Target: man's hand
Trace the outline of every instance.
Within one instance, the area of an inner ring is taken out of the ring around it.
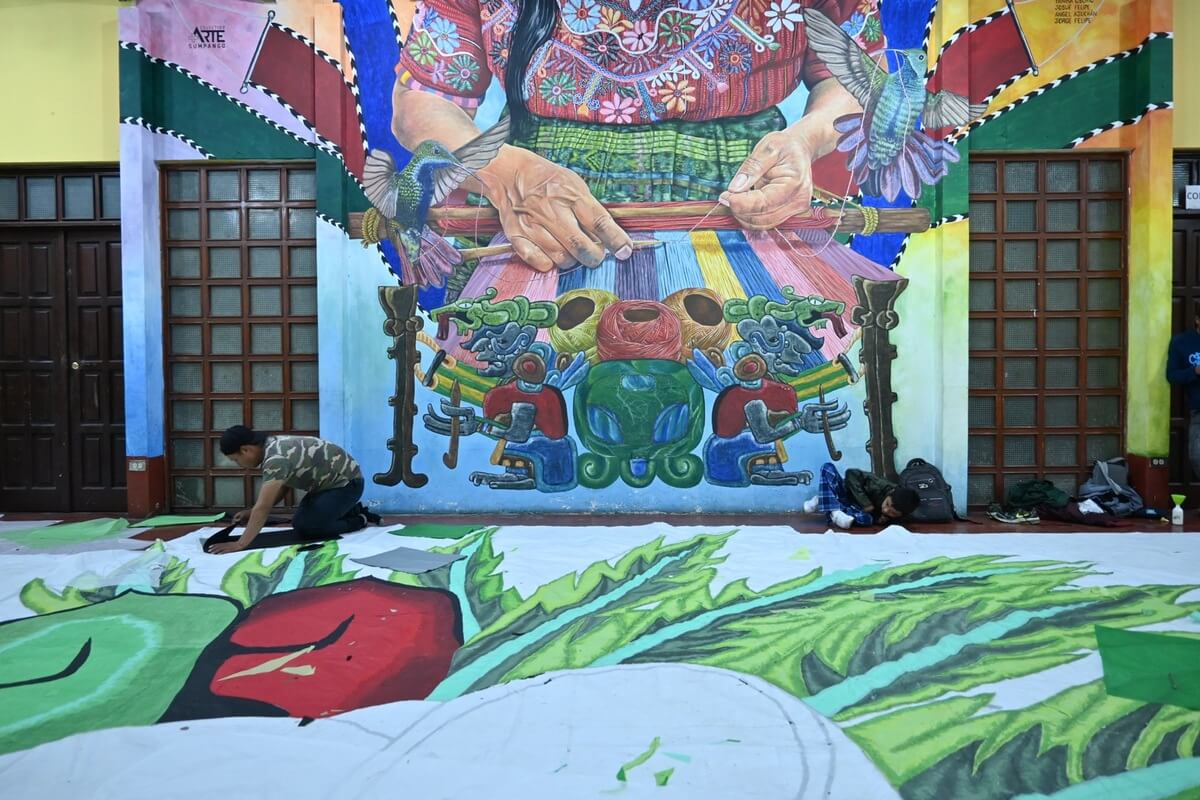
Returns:
[[[210,554],[225,554],[238,552],[246,549],[248,543],[244,535],[237,540],[213,545],[210,550]]]
[[[251,513],[251,509],[247,509],[235,513],[232,519],[235,525],[242,525],[247,521]]]

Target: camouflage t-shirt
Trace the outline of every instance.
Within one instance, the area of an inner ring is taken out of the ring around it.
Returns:
[[[315,437],[299,436],[272,436],[267,438],[262,466],[264,482],[281,481],[290,487],[309,493],[343,487],[354,480],[363,478],[358,464],[347,452],[337,445]]]

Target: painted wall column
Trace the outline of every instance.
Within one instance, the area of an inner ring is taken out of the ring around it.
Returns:
[[[130,515],[148,515],[166,507],[164,419],[165,388],[163,366],[163,335],[159,181],[153,140],[135,126],[121,125],[122,278],[123,288],[124,369],[128,506]],[[122,109],[139,108],[154,88],[144,86],[139,71],[121,75]],[[138,42],[150,36],[148,15],[138,14],[135,9],[122,9],[126,30],[132,26]]]

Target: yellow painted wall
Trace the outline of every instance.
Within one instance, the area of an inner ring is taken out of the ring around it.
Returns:
[[[113,0],[0,0],[0,107],[5,122],[0,127],[0,163],[85,162],[117,162],[119,153],[117,1]]]
[[[1200,82],[1196,77],[1200,59],[1197,54],[1200,47],[1200,0],[1175,0],[1174,15],[1174,100],[1175,104],[1174,143],[1175,148],[1200,148]]]

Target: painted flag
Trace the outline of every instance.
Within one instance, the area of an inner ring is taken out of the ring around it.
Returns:
[[[327,145],[331,145],[339,151],[348,171],[361,179],[365,160],[365,145],[357,96],[353,86],[344,79],[339,63],[302,35],[273,21],[273,12],[268,15],[268,21],[243,84],[255,87],[274,97],[286,106]]]
[[[980,103],[989,99],[1001,88],[1013,80],[1036,70],[1036,66],[1012,4],[967,26],[955,34],[943,47],[934,72],[927,85],[930,92],[947,89],[966,96],[971,103]]]

